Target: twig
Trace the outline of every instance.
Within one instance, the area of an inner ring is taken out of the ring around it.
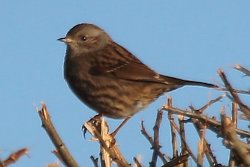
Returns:
[[[234,90],[231,85],[227,79],[226,75],[225,74],[222,70],[219,70],[218,73],[221,78],[223,81],[225,85],[225,86],[228,90],[232,96],[234,101],[237,103],[238,103],[239,106],[241,110],[246,116],[249,120],[250,118],[250,109],[247,105],[243,104],[243,103],[236,92]]]
[[[152,147],[153,149],[154,145],[154,142],[152,138],[151,136],[150,138],[150,136],[147,132],[144,126],[144,124],[142,120],[141,122],[141,132],[146,139],[148,140]],[[158,151],[158,154],[163,163],[165,163],[171,159],[159,150],[155,150]]]
[[[160,126],[162,119],[162,115],[163,111],[159,110],[157,113],[156,121],[155,122],[155,126],[153,127],[154,135],[154,141],[153,150],[154,150],[152,155],[152,159],[150,163],[150,167],[154,167],[156,166],[159,150],[161,147],[159,143],[159,132]]]
[[[46,167],[59,167],[61,166],[57,163],[49,163],[51,164],[47,164]]]
[[[52,152],[62,163],[63,161],[63,160],[61,156],[57,150],[53,150]]]
[[[163,167],[171,167],[179,165],[184,163],[187,162],[189,155],[190,154],[185,154],[180,156],[179,156],[167,163],[162,166]]]
[[[187,143],[185,139],[186,138],[182,138],[182,135],[180,135],[181,131],[180,133],[180,130],[174,121],[172,123],[173,128],[178,132],[180,136],[181,138],[181,142],[185,145],[186,149],[187,150],[189,154],[196,163],[197,163],[197,159],[192,152]]]
[[[172,146],[173,158],[176,158],[178,156],[178,152],[177,145],[178,145],[176,135],[176,129],[174,127],[175,121],[174,123],[174,118],[173,114],[169,112],[168,114],[168,118],[170,123],[171,136]]]
[[[113,147],[111,146],[113,141],[115,141],[115,140],[112,135],[111,137],[108,133],[109,133],[109,129],[108,125],[106,121],[104,121],[104,117],[100,117],[100,126],[97,126],[97,127],[99,131],[98,131],[101,135],[101,137],[105,143],[108,148]],[[101,162],[103,167],[111,167],[111,163],[112,161],[109,154],[109,151],[106,149],[101,145],[100,146],[100,154]],[[117,156],[122,156],[120,155],[119,155]]]
[[[201,161],[203,158],[204,154],[205,154],[210,165],[210,166],[214,166],[219,165],[216,158],[213,153],[210,146],[205,138],[204,132],[205,134],[205,129],[207,128],[207,124],[202,123],[199,119],[195,119],[191,118],[191,121],[195,127],[200,138],[199,144],[198,155],[199,163],[201,166]],[[209,106],[218,101],[225,96],[223,95],[215,99],[211,100],[200,109],[196,109],[192,106],[190,106],[190,109],[194,111],[197,115],[201,115],[208,107]]]
[[[193,107],[192,105],[188,107],[192,110],[195,111],[200,111],[198,112],[203,113],[208,107],[217,102],[226,96],[225,95],[225,94],[222,95],[216,98],[211,100],[206,104],[199,109],[198,110]]]
[[[204,154],[205,152],[205,154],[210,165],[210,166],[214,166],[219,165],[216,158],[213,153],[211,149],[210,145],[207,141],[204,135],[204,132],[207,127],[202,123],[198,120],[194,119],[191,119],[191,120],[197,131],[199,135],[200,139],[201,142],[202,140],[202,145],[199,146],[202,146],[202,151],[204,151],[200,154],[203,156]]]
[[[178,115],[178,119],[179,123],[180,131],[179,133],[181,138],[181,150],[182,148],[181,153],[182,155],[189,154],[188,148],[186,142],[186,138],[184,124],[183,119],[184,121],[184,116],[180,115]],[[186,161],[183,165],[183,167],[188,167],[188,161]]]
[[[135,163],[136,167],[142,167],[141,163],[139,161],[135,156],[133,159]]]
[[[176,132],[175,128],[172,126],[175,124],[177,126],[174,121],[174,117],[172,113],[168,112],[168,117],[170,124],[171,135],[172,141],[172,145],[173,157],[172,157],[173,159],[177,157],[178,155],[177,145],[178,145],[177,143]],[[172,98],[168,98],[167,100],[168,106],[172,106]]]
[[[240,71],[246,75],[246,76],[250,76],[250,70],[249,70],[242,66],[238,64],[237,63],[234,67],[235,69]]]
[[[28,150],[27,148],[24,148],[20,149],[12,153],[7,157],[9,158],[7,158],[3,161],[1,161],[1,165],[2,167],[6,167],[14,163],[22,157],[22,156],[27,155],[28,151]]]
[[[58,134],[51,120],[45,104],[42,104],[42,108],[38,112],[42,122],[42,126],[45,130],[56,148],[62,159],[62,162],[67,166],[74,167],[78,167],[78,165],[68,150],[66,146],[61,139]]]
[[[1,159],[0,160],[0,167],[4,167],[4,165]]]
[[[119,167],[126,167],[130,166],[121,153],[117,145],[116,145],[114,137],[109,134],[108,135],[108,131],[102,129],[104,124],[106,124],[105,126],[109,126],[107,124],[102,118],[103,123],[99,124],[96,124],[91,121],[84,123],[84,127],[96,138],[97,138],[101,147],[101,150],[105,150],[107,152],[101,151],[101,154],[105,153],[106,154],[115,162],[116,162]],[[101,162],[103,162],[102,159]],[[108,130],[108,127],[107,128]],[[108,143],[110,144],[107,144]]]
[[[91,154],[90,158],[92,161],[94,165],[94,167],[98,167],[98,158],[96,158],[92,155]]]
[[[226,145],[228,148],[233,150],[235,155],[240,159],[240,163],[242,163],[246,166],[250,166],[250,159],[249,150],[246,146],[246,144],[239,140],[236,134],[234,125],[230,119],[223,114],[221,114],[222,129],[222,133],[223,137],[227,142],[224,142],[228,144]]]
[[[197,128],[198,133],[200,138],[198,142],[198,151],[197,155],[198,153],[197,158],[198,162],[198,166],[202,166],[206,150],[205,137],[205,130],[204,126],[202,127]]]
[[[232,123],[233,123],[235,128],[237,127],[238,113],[238,107],[237,103],[233,102],[232,105]],[[236,162],[235,163],[234,151],[230,150],[229,166],[230,167],[234,167]]]
[[[205,154],[206,156],[208,161],[210,165],[210,166],[214,166],[218,165],[217,159],[216,158],[213,154],[212,149],[211,151],[210,145],[205,138],[205,129],[207,128],[206,125],[208,125],[203,123],[198,119],[191,118],[191,121],[195,127],[200,138],[198,144],[198,165],[201,166],[202,166],[204,157]],[[200,115],[210,106],[215,103],[222,99],[224,96],[225,98],[225,94],[222,95],[209,101],[209,102],[199,109],[196,109],[192,106],[189,107],[195,114]]]
[[[171,125],[179,134],[181,138],[181,142],[185,145],[183,145],[186,149],[189,154],[196,163],[197,163],[197,159],[196,158],[189,147],[187,143],[185,137],[184,139],[182,134],[181,136],[181,131],[178,127],[174,121],[173,122],[172,120]],[[172,105],[172,99],[170,98],[168,98],[168,102],[167,106],[170,105]],[[184,115],[178,115],[179,117]],[[162,110],[164,108],[163,106]],[[182,122],[184,122],[183,120]]]
[[[154,142],[152,137],[148,134],[144,126],[144,121],[141,121],[141,133],[144,135],[151,145],[153,147]]]
[[[205,123],[207,126],[207,128],[215,132],[216,134],[220,135],[220,133],[221,123],[212,118],[206,117],[208,116],[200,115],[199,113],[199,115],[193,112],[187,110],[183,110],[176,108],[165,105],[165,106],[162,107],[162,110],[165,110],[173,113],[178,115],[182,115],[188,117],[197,119],[203,123]],[[245,137],[250,137],[250,132],[239,129],[235,129],[236,133],[240,135],[240,136],[244,138]]]

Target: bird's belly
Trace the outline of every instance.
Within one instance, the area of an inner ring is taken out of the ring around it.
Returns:
[[[156,85],[148,83],[144,83],[122,80],[106,78],[107,77],[95,77],[91,76],[91,77],[86,76],[78,77],[81,75],[70,76],[68,74],[66,79],[69,85],[69,86],[81,101],[94,110],[98,113],[105,115],[105,116],[118,119],[123,118],[130,117],[144,108],[150,103],[155,100],[158,96],[164,92],[161,85]]]
[[[120,80],[115,80],[107,78],[99,78],[93,79],[93,77],[89,78],[85,77],[85,78],[77,79],[73,77],[66,78],[66,79],[72,91],[76,94],[78,98],[88,106],[97,112],[109,117],[115,118],[120,119],[118,118],[123,118],[130,117],[144,108],[151,102],[156,98],[156,95],[150,90],[146,84],[135,82]]]

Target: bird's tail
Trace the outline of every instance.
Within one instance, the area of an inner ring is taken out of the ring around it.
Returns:
[[[209,83],[196,81],[186,80],[181,79],[167,76],[161,75],[161,77],[167,85],[174,85],[172,86],[176,88],[172,88],[174,89],[187,85],[195,86],[199,86],[211,88],[221,91],[225,91],[228,92],[229,90],[227,88],[218,86],[218,85],[213,84]],[[246,94],[249,95],[250,93],[250,91],[241,90],[235,89],[233,89],[234,92],[242,94]]]
[[[219,86],[209,83],[196,81],[184,80],[184,84],[187,85],[199,86],[211,88],[219,88]]]
[[[161,78],[165,80],[163,81],[167,84],[172,85],[179,85],[180,87],[183,86],[187,85],[198,86],[206,87],[211,88],[219,88],[219,86],[209,83],[196,81],[186,80],[181,79],[172,77],[166,76],[161,75]]]

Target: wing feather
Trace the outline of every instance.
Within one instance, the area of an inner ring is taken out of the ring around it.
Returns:
[[[138,81],[158,82],[162,83],[162,82],[159,78],[159,74],[158,74],[150,68],[144,64],[137,58],[127,50],[121,46],[116,43],[113,43],[109,45],[96,55],[95,64],[90,70],[91,75],[98,75],[115,78],[120,79]]]

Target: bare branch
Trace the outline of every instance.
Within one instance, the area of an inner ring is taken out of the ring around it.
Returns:
[[[98,158],[96,158],[92,155],[91,154],[90,158],[92,161],[94,165],[94,167],[99,167],[98,164]]]
[[[156,121],[155,122],[155,126],[153,127],[154,133],[154,141],[153,150],[154,150],[152,155],[152,159],[150,163],[150,167],[155,167],[157,162],[158,154],[161,147],[159,143],[159,132],[160,126],[162,119],[162,115],[163,111],[161,110],[160,109],[157,113]]]
[[[107,124],[106,121],[104,121],[103,117],[100,117],[99,123],[98,123],[91,121],[84,123],[84,127],[97,139],[98,139],[101,149],[100,150],[102,160],[101,161],[103,166],[103,162],[104,162],[106,166],[109,163],[107,162],[109,157],[120,167],[126,167],[130,166],[121,153],[115,141],[116,141],[112,135],[108,134],[108,129],[109,129]],[[107,158],[107,159],[103,161],[103,158]]]
[[[147,132],[144,126],[144,124],[142,120],[141,122],[141,132],[149,142],[150,143],[152,148],[154,147],[154,143],[153,139]],[[155,150],[158,151],[158,154],[161,159],[163,163],[165,163],[170,160],[169,156],[168,156],[160,151],[161,150]]]
[[[3,161],[1,161],[1,166],[4,167],[8,166],[12,164],[13,164],[23,156],[28,154],[28,150],[27,148],[24,148],[20,149],[12,153]]]
[[[193,112],[187,110],[183,110],[176,108],[165,105],[165,106],[162,107],[162,109],[173,113],[176,114],[186,116],[188,117],[197,119],[203,123],[207,125],[207,128],[213,131],[217,134],[220,135],[220,130],[221,126],[220,122],[217,121],[213,118],[209,118],[208,116],[200,115],[202,114],[197,114]],[[239,129],[235,129],[237,134],[241,135],[241,137],[250,137],[250,132]]]
[[[237,63],[234,67],[235,69],[240,71],[246,75],[246,76],[250,76],[250,70],[249,70],[242,66],[238,64]]]
[[[51,120],[45,104],[42,104],[42,108],[38,112],[42,122],[42,126],[45,130],[56,148],[58,152],[59,153],[63,163],[67,166],[74,167],[78,167],[78,165],[68,150],[66,146],[63,142],[59,135],[58,134]]]
[[[176,133],[174,126],[175,125],[177,126],[174,121],[174,117],[172,113],[169,112],[168,115],[168,120],[169,118],[171,132],[172,144],[173,158],[176,158],[178,155],[177,144],[178,146],[177,142]],[[169,102],[167,102],[169,106],[172,106],[172,99],[171,97],[166,100]]]
[[[181,136],[181,131],[178,127],[174,121],[173,122],[172,120],[171,125],[179,134],[181,138],[181,142],[183,143],[183,147],[185,147],[187,151],[194,161],[197,163],[197,159],[196,158],[189,147],[185,139],[185,137],[184,139],[182,134]],[[172,104],[172,98],[168,98],[168,104],[166,104],[171,106]],[[179,117],[184,115],[178,115]],[[184,122],[183,120],[182,122]]]
[[[167,163],[162,166],[164,167],[171,167],[179,165],[184,163],[188,160],[189,154],[186,154],[179,156]]]
[[[194,111],[198,111],[198,112],[202,113],[210,106],[215,103],[219,101],[226,96],[225,95],[225,94],[222,95],[216,98],[209,101],[209,102],[199,109],[198,110],[193,107],[194,106],[189,106],[190,109]]]
[[[192,155],[189,153],[189,149],[186,142],[185,130],[184,125],[185,125],[183,121],[184,120],[184,116],[180,115],[178,115],[178,119],[179,123],[180,131],[179,133],[181,138],[181,150],[182,148],[181,153],[181,155],[185,155],[187,154]],[[188,167],[188,161],[186,161],[183,165],[183,167]]]
[[[227,145],[226,146],[231,149],[234,150],[234,154],[240,159],[240,162],[238,163],[242,163],[246,166],[250,166],[250,156],[249,152],[250,150],[246,147],[246,144],[239,140],[236,134],[235,128],[233,122],[227,117],[223,114],[221,115],[222,129],[222,133],[223,137],[226,141]]]
[[[135,156],[133,159],[135,163],[136,167],[142,167],[141,163],[139,161]]]
[[[238,111],[238,107],[237,103],[234,103],[233,101],[232,106],[232,124],[233,122],[235,129],[237,126]],[[230,150],[229,161],[229,166],[232,167],[236,165],[234,154],[234,151],[232,150]]]
[[[225,85],[225,86],[228,90],[232,96],[234,101],[237,103],[238,103],[239,106],[241,110],[246,116],[246,117],[250,119],[250,109],[247,105],[243,104],[243,103],[236,92],[234,90],[231,85],[227,79],[227,77],[226,76],[222,70],[219,70],[218,73],[221,78],[223,81]]]

